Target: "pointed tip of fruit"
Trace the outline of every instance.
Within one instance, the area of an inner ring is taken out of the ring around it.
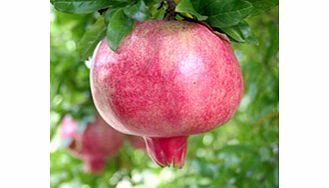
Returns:
[[[178,137],[159,138],[153,137],[144,137],[145,142],[147,147],[147,151],[152,160],[160,166],[163,167],[168,167],[172,166],[175,168],[182,168],[184,165],[187,147],[187,136],[180,136]]]

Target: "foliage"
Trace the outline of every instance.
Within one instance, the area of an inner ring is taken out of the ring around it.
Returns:
[[[166,5],[159,9],[161,1],[151,0],[130,1],[126,0],[108,1],[99,1],[91,6],[92,0],[52,0],[51,21],[51,128],[51,187],[89,187],[93,188],[112,187],[206,187],[241,188],[278,187],[278,116],[278,8],[272,9],[278,2],[267,0],[260,1],[248,0],[181,0],[176,8],[182,17],[204,20],[212,26],[218,26],[217,30],[230,36],[232,40],[243,43],[252,43],[249,45],[236,43],[232,44],[243,71],[245,86],[245,94],[238,111],[232,120],[223,126],[205,134],[190,136],[186,163],[183,169],[161,168],[154,164],[143,150],[134,150],[127,142],[118,155],[109,159],[105,173],[100,176],[88,174],[83,171],[83,163],[79,160],[73,158],[61,144],[58,133],[59,123],[65,114],[71,114],[77,119],[82,121],[85,117],[95,113],[91,97],[89,85],[89,61],[83,61],[91,55],[99,40],[118,24],[124,24],[125,20],[162,19],[165,14]],[[96,10],[110,8],[101,14]],[[220,16],[215,12],[219,10],[222,12]],[[64,13],[54,10],[55,9],[68,13]],[[261,13],[265,14],[257,17]]]
[[[179,14],[176,18],[192,18],[195,22],[200,21],[204,21],[214,29],[228,35],[233,41],[241,43],[254,43],[256,42],[251,29],[245,19],[252,16],[258,15],[267,11],[278,5],[278,0],[192,0],[180,0],[175,9],[175,12]],[[107,29],[107,38],[111,49],[116,50],[124,37],[133,29],[133,25],[135,21],[141,21],[149,19],[163,19],[165,7],[161,5],[167,1],[155,0],[113,0],[109,1],[103,0],[51,0],[52,3],[57,10],[68,13],[73,13],[77,14],[90,13],[107,9],[107,12],[103,16],[107,17],[105,20],[107,21],[101,30]],[[93,48],[95,47],[94,42],[83,40],[81,50],[84,58],[91,55],[89,42]],[[95,32],[86,32],[84,38],[90,38],[94,41],[92,36],[98,34]],[[95,31],[94,27],[90,28]]]

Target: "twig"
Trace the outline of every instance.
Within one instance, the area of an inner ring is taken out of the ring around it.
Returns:
[[[174,20],[175,16],[175,12],[176,4],[174,1],[175,0],[166,0],[167,4],[168,4],[168,8],[167,8],[165,20]]]

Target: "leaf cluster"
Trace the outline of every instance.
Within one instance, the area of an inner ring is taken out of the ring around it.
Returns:
[[[84,34],[79,44],[79,49],[82,60],[84,60],[91,56],[94,49],[100,40],[107,36],[108,44],[113,51],[117,50],[122,40],[134,27],[135,21],[142,21],[150,19],[164,19],[168,5],[167,1],[163,0],[50,0],[56,10],[67,13],[74,14],[89,14],[98,12],[102,13],[92,26]],[[232,41],[240,43],[257,44],[257,39],[255,38],[251,28],[247,22],[246,18],[259,15],[268,11],[278,5],[278,0],[180,0],[176,6],[175,11],[177,20],[186,20],[198,22],[204,22],[215,30],[226,34]]]

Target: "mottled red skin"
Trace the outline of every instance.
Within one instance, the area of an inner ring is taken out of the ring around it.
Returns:
[[[61,135],[63,139],[69,137],[73,139],[72,143],[69,145],[69,149],[72,154],[81,160],[85,161],[85,170],[92,173],[98,174],[102,172],[105,166],[107,158],[113,156],[117,154],[123,144],[124,139],[124,135],[118,132],[108,125],[100,116],[96,116],[96,121],[89,123],[84,131],[81,135],[77,133],[78,127],[78,123],[68,116],[66,116],[62,122],[61,129]]]
[[[105,39],[103,40],[95,53],[94,60],[91,70],[91,87],[94,101],[99,112],[106,121],[117,130],[129,134],[152,138],[184,137],[190,135],[209,131],[221,125],[229,120],[237,109],[243,94],[243,80],[238,62],[228,42],[219,37],[206,27],[198,23],[171,21],[157,21],[153,20],[137,23],[134,29],[122,42],[115,53],[109,48]],[[164,151],[169,159],[172,152]],[[167,166],[168,161],[162,161],[162,166]],[[154,161],[154,156],[158,156],[149,152]],[[148,151],[154,152],[149,146]],[[185,153],[184,149],[180,151]],[[183,164],[184,160],[179,163]]]

